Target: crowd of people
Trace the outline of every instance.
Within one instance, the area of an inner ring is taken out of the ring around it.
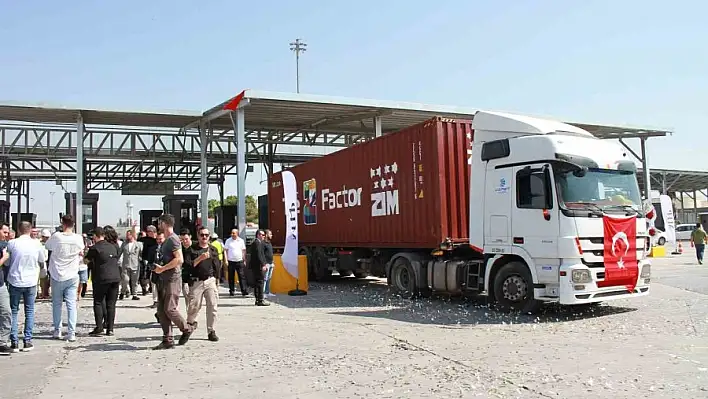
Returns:
[[[172,330],[173,324],[181,333],[176,345],[185,345],[198,326],[198,319],[202,306],[206,303],[206,328],[209,341],[217,342],[216,326],[220,283],[228,282],[229,296],[235,296],[237,281],[242,296],[247,296],[252,289],[256,306],[268,306],[269,286],[273,265],[272,232],[259,230],[249,249],[236,228],[223,244],[218,236],[202,225],[196,229],[197,238],[195,243],[189,229],[174,232],[175,221],[173,215],[165,214],[158,219],[158,226],[148,226],[144,232],[128,231],[122,241],[113,226],[96,227],[91,237],[74,233],[74,221],[71,215],[62,216],[60,232],[34,229],[29,222],[20,222],[16,234],[5,224],[0,223],[0,266],[3,272],[0,278],[0,355],[8,355],[22,351],[30,351],[34,348],[32,340],[36,299],[51,299],[53,328],[53,338],[76,342],[77,302],[87,294],[89,281],[92,289],[95,327],[88,335],[93,337],[114,335],[117,301],[128,299],[139,301],[138,288],[143,296],[152,295],[152,306],[163,333],[162,342],[153,349],[169,349],[175,346]],[[24,329],[21,337],[19,331],[20,302],[24,305]],[[179,307],[180,297],[185,298],[186,318],[182,316]],[[66,336],[63,330],[63,307],[66,307]]]

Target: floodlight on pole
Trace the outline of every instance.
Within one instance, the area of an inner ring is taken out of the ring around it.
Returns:
[[[298,37],[295,41],[290,43],[290,50],[295,52],[296,58],[296,92],[298,93],[300,92],[299,75],[299,61],[300,53],[307,51],[307,44],[300,39]]]

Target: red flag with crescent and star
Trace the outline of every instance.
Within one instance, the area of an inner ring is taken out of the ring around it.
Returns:
[[[598,287],[624,286],[632,293],[636,285],[639,271],[638,269],[637,248],[636,225],[637,221],[635,216],[623,218],[611,217],[606,215],[603,217],[604,233],[604,253],[605,279],[597,283]]]

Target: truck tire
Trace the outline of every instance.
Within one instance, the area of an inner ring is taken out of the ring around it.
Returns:
[[[412,266],[408,260],[402,256],[396,259],[391,267],[391,285],[403,298],[413,298],[416,296],[418,289],[414,271]]]
[[[664,246],[666,242],[666,239],[664,237],[660,237],[658,240],[658,245],[660,246]]]
[[[329,268],[327,257],[322,248],[318,247],[314,249],[312,256],[314,262],[313,267],[314,281],[321,282],[325,281],[331,277],[332,272]]]
[[[501,311],[516,311],[524,313],[534,313],[539,310],[542,302],[535,300],[534,296],[532,276],[527,266],[520,262],[511,262],[501,267],[494,280],[494,295],[497,306]]]

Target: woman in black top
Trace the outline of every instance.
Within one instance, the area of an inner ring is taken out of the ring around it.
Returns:
[[[89,335],[98,336],[104,333],[109,336],[113,335],[116,304],[118,298],[120,279],[120,268],[118,263],[119,249],[117,244],[118,236],[115,230],[111,226],[97,227],[94,233],[95,243],[88,251],[85,259],[92,264],[93,303],[96,327]]]

